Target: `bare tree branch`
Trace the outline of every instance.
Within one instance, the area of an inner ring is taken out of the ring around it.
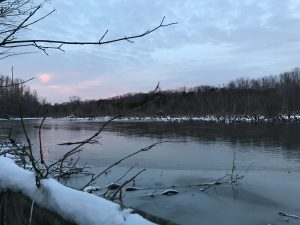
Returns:
[[[24,122],[21,109],[20,110],[20,115],[22,127],[24,133],[26,138],[26,140],[28,144],[29,151],[28,153],[26,152],[29,158],[33,168],[35,172],[36,184],[37,187],[39,188],[41,184],[40,185],[40,181],[43,177],[43,175],[41,171],[38,167],[37,161],[36,160],[33,154],[31,141],[27,133]]]
[[[33,47],[37,48],[42,51],[46,54],[48,49],[54,49],[64,51],[62,48],[63,45],[103,45],[123,41],[127,41],[134,44],[133,39],[141,38],[161,28],[177,24],[177,22],[169,23],[164,23],[165,18],[164,16],[159,25],[151,29],[137,35],[127,36],[110,40],[104,41],[103,40],[108,32],[108,29],[98,41],[69,41],[61,40],[39,39],[17,40],[12,39],[12,37],[15,33],[21,29],[29,26],[43,19],[53,13],[55,10],[52,11],[46,15],[31,23],[24,25],[41,7],[39,6],[27,16],[16,28],[12,29],[11,33],[0,43],[0,47],[5,48]],[[51,44],[51,46],[47,46],[47,44]]]
[[[15,29],[12,29],[11,33],[3,39],[3,40],[0,44],[0,46],[5,45],[10,41],[10,38],[13,38],[13,35],[20,30],[29,19],[41,8],[41,5],[40,5],[28,15]]]
[[[148,151],[154,147],[159,144],[164,143],[173,142],[171,141],[159,141],[161,142],[157,142],[146,147],[142,148],[139,150],[135,152],[124,157],[116,162],[112,164],[95,176],[92,176],[89,182],[80,189],[82,190],[87,187],[94,182],[101,176],[106,173],[106,171],[111,169],[113,167],[119,164],[123,161],[133,156],[142,152],[144,152]]]
[[[152,95],[154,98],[151,100],[135,108],[124,113],[111,118],[102,125],[93,135],[86,139],[80,142],[78,142],[72,143],[68,142],[68,145],[77,144],[79,144],[78,145],[66,153],[65,156],[63,156],[61,160],[57,161],[57,163],[59,163],[62,165],[64,161],[68,156],[69,154],[73,154],[73,152],[77,152],[78,149],[84,145],[95,141],[95,138],[97,138],[107,125],[111,123],[113,121],[119,118],[121,118],[142,108],[150,104],[155,101],[160,97],[158,95],[156,98],[154,95],[159,88],[159,82],[153,91],[152,94]],[[63,143],[59,145],[64,145],[67,143]]]
[[[16,83],[12,82],[11,84],[0,86],[0,88],[5,88],[9,87],[16,86],[26,83],[36,78],[33,78],[35,77],[28,79],[27,80]]]
[[[46,118],[47,117],[43,117],[42,121],[39,127],[39,142],[40,158],[41,162],[47,169],[47,166],[44,160],[42,145],[41,130],[44,122]]]
[[[132,181],[139,175],[143,172],[147,170],[145,169],[143,169],[140,171],[128,180],[127,180],[113,193],[110,197],[109,196],[110,200],[114,200],[115,199],[117,194],[121,191],[123,187]]]

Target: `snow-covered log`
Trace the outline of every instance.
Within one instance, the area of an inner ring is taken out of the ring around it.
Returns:
[[[52,179],[45,179],[41,181],[41,187],[37,188],[35,184],[35,173],[23,169],[17,166],[11,159],[0,157],[0,191],[5,191],[7,190],[21,193],[28,197],[41,207],[42,207],[56,213],[66,220],[74,223],[78,225],[97,225],[101,224],[110,225],[149,225],[154,223],[148,221],[138,214],[132,214],[132,209],[127,209],[121,210],[118,204],[109,201],[91,194],[73,189],[65,186]]]

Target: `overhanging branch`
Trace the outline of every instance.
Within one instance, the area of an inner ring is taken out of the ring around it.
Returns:
[[[128,36],[123,37],[110,40],[104,41],[104,39],[108,32],[108,30],[106,30],[99,40],[95,41],[67,41],[61,40],[39,39],[17,40],[11,40],[5,39],[0,43],[0,47],[5,48],[9,48],[30,47],[34,47],[39,49],[46,53],[46,50],[51,49],[55,49],[63,51],[62,46],[65,45],[103,45],[117,42],[126,41],[133,43],[133,40],[139,38],[143,37],[152,33],[161,28],[177,24],[177,22],[169,23],[164,23],[165,18],[164,16],[159,25],[153,28],[142,33],[136,35]]]

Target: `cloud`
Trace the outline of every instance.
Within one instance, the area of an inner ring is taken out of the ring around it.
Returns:
[[[66,82],[62,82],[55,78],[55,82],[47,83],[41,85],[37,82],[32,82],[30,87],[38,92],[39,96],[46,97],[47,100],[53,103],[58,102],[63,102],[68,100],[70,96],[79,96],[83,99],[96,99],[111,96],[111,88],[107,87],[106,82],[108,82],[98,78],[96,79],[82,81],[78,81]]]
[[[77,95],[83,91],[91,89],[96,87],[100,87],[103,83],[103,81],[98,79],[94,79],[96,80],[87,80],[82,82],[78,82],[70,84],[57,84],[49,85],[48,88],[59,92],[65,94],[73,95],[77,94]]]
[[[39,80],[44,83],[48,83],[52,78],[52,75],[51,75],[47,73],[42,73],[44,74],[40,74],[38,77]]]
[[[81,85],[80,85],[83,89],[92,87],[96,86],[100,86],[103,82],[102,80],[86,80],[88,81],[83,81]]]

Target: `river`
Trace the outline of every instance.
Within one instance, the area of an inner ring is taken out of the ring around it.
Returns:
[[[127,193],[124,199],[126,205],[139,208],[153,214],[164,217],[180,224],[279,224],[289,219],[290,224],[297,224],[295,219],[282,217],[278,215],[279,210],[300,215],[300,137],[300,124],[281,123],[277,124],[234,124],[191,122],[145,122],[131,121],[129,122],[113,122],[101,133],[97,144],[88,144],[83,147],[80,156],[80,163],[86,163],[95,171],[104,168],[119,159],[144,147],[160,141],[171,141],[166,143],[159,144],[149,151],[141,153],[123,162],[114,169],[111,174],[96,184],[103,185],[115,180],[127,168],[134,166],[136,171],[142,168],[148,169],[138,177],[137,185],[150,188],[132,193]],[[42,130],[42,139],[44,155],[49,160],[57,158],[70,149],[70,146],[60,146],[59,143],[81,141],[93,134],[104,123],[89,120],[47,119]],[[205,192],[199,191],[199,187],[186,187],[194,184],[215,180],[227,173],[232,169],[234,154],[236,170],[242,174],[247,171],[245,178],[241,180],[239,185],[226,184],[217,186]],[[0,121],[1,133],[5,134],[11,129],[12,134],[21,141],[26,141],[19,120]],[[40,119],[25,120],[26,127],[36,153],[38,149],[38,130]],[[145,197],[152,193],[159,193],[166,186],[176,186],[179,193],[173,196],[158,196],[150,198]],[[73,186],[82,184],[82,181],[72,181]]]

